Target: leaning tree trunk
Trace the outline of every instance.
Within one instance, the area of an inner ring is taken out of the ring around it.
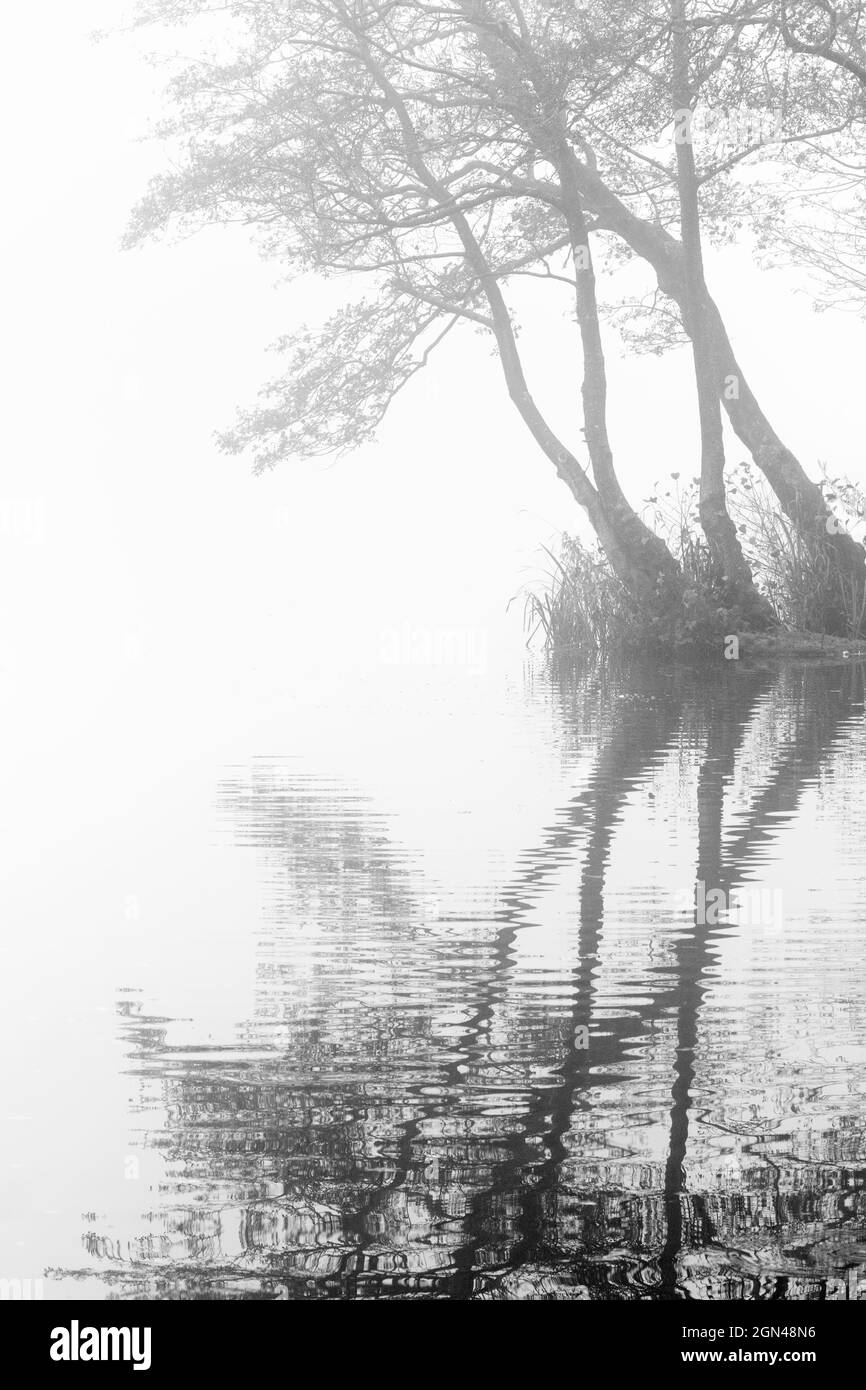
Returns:
[[[699,314],[690,319],[683,246],[657,222],[648,221],[634,213],[599,175],[594,155],[585,142],[577,142],[581,152],[569,141],[575,186],[586,208],[593,213],[595,229],[612,231],[654,268],[661,291],[678,304],[687,333],[703,335],[699,350],[702,364],[699,391],[707,397],[709,376],[735,430],[774,491],[785,514],[826,555],[830,568],[839,576],[838,599],[829,622],[844,631],[846,610],[840,596],[844,584],[866,585],[866,549],[843,531],[818,487],[773,430],[739,368],[719,312],[704,282]],[[511,83],[513,52],[505,53],[477,0],[463,0],[461,7],[475,30],[481,49],[505,84]],[[708,484],[701,513],[720,553],[733,555],[731,535],[717,504],[721,496],[713,480],[718,474],[718,461],[707,466]],[[529,47],[529,63],[525,75],[540,94],[544,84],[544,67]],[[520,113],[533,142],[539,139],[538,118],[524,111]],[[567,209],[569,194],[563,187],[563,202]]]
[[[509,395],[531,433],[584,510],[615,573],[647,613],[654,617],[662,613],[678,580],[678,565],[664,543],[655,537],[656,546],[651,546],[652,533],[632,510],[614,478],[612,458],[605,479],[605,491],[594,487],[575,457],[553,431],[532,396],[524,371],[512,322],[499,282],[464,212],[457,207],[449,188],[434,174],[424,157],[406,104],[371,50],[363,49],[367,66],[399,121],[407,160],[419,180],[447,215],[459,239],[466,264],[488,302],[493,333]]]
[[[638,543],[635,531],[646,528],[622,499],[629,516],[622,515],[620,508],[612,506],[593,485],[574,455],[564,446],[546,420],[529,389],[509,312],[498,280],[465,214],[456,206],[450,189],[434,174],[422,154],[418,136],[405,101],[393,86],[380,62],[365,45],[363,50],[366,64],[400,123],[406,159],[421,183],[447,215],[462,245],[465,262],[488,302],[490,321],[509,394],[530,432],[583,507],[615,572],[641,605],[653,615],[658,611],[660,594],[666,595],[665,581],[671,582],[670,566],[676,571],[676,562],[659,540],[664,555],[648,553],[648,542]]]
[[[810,543],[826,556],[831,572],[839,577],[838,600],[828,609],[828,630],[843,632],[848,628],[841,592],[843,583],[862,588],[866,581],[866,549],[845,531],[827,503],[819,486],[810,478],[793,452],[784,444],[765,415],[736,358],[718,306],[707,291],[703,321],[711,349],[716,390],[737,435],[772,488],[784,513]],[[589,164],[578,160],[581,190],[595,218],[595,227],[613,232],[654,269],[660,290],[678,305],[686,332],[691,336],[694,329],[688,315],[683,246],[660,225],[641,218],[630,210]]]
[[[684,279],[685,312],[690,324],[701,439],[701,461],[699,507],[700,520],[707,540],[722,604],[740,609],[747,624],[765,628],[774,621],[770,605],[757,589],[727,507],[725,476],[725,450],[721,408],[713,361],[712,343],[707,327],[707,289],[704,271],[698,182],[692,141],[688,35],[686,29],[684,0],[673,0],[672,92]]]
[[[682,601],[683,586],[680,568],[664,541],[645,524],[627,500],[616,473],[607,425],[607,377],[598,306],[595,273],[582,201],[576,185],[573,155],[562,133],[552,146],[549,154],[559,173],[565,196],[565,211],[576,281],[576,314],[581,337],[583,360],[582,396],[585,440],[603,514],[640,580],[644,603],[659,613],[673,613]]]
[[[844,597],[846,587],[862,592],[866,584],[866,548],[847,533],[828,505],[820,487],[808,477],[795,455],[782,441],[763,412],[738,364],[718,307],[710,299],[708,307],[708,326],[714,348],[717,388],[723,400],[734,431],[749,451],[772,488],[783,510],[815,553],[826,558],[832,590],[827,609],[827,629],[848,636],[850,620]]]

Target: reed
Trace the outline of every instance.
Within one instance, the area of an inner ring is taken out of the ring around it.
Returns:
[[[698,520],[698,479],[684,481],[676,472],[656,486],[644,505],[644,518],[665,541],[680,565],[684,584],[683,609],[666,633],[648,622],[600,552],[570,534],[563,535],[557,549],[542,547],[548,563],[541,585],[524,589],[524,624],[528,645],[538,642],[549,652],[657,649],[661,644],[702,646],[716,642],[721,631],[737,632],[736,615],[718,607],[709,551]],[[730,474],[727,502],[758,587],[770,602],[780,630],[795,633],[829,632],[829,614],[843,608],[848,638],[866,637],[866,581],[839,573],[821,536],[811,535],[779,511],[776,500],[760,473],[750,463],[741,463]],[[866,533],[866,495],[861,487],[822,468],[821,487],[844,528],[861,541]]]

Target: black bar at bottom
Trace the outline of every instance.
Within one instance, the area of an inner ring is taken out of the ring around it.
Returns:
[[[758,1370],[771,1376],[794,1369],[817,1372],[823,1379],[855,1363],[863,1332],[862,1306],[854,1302],[764,1302],[624,1301],[559,1303],[559,1312],[519,1312],[522,1326],[510,1321],[491,1341],[486,1318],[497,1314],[476,1310],[470,1327],[459,1317],[456,1325],[439,1309],[420,1325],[397,1311],[380,1324],[378,1313],[348,1311],[328,1301],[293,1304],[252,1300],[224,1302],[173,1301],[25,1302],[0,1304],[0,1334],[4,1351],[13,1348],[17,1364],[61,1380],[70,1375],[128,1374],[158,1382],[184,1374],[214,1372],[222,1378],[268,1366],[290,1375],[295,1366],[308,1386],[319,1373],[330,1379],[341,1364],[356,1371],[363,1362],[369,1375],[386,1374],[389,1356],[406,1371],[407,1336],[414,1347],[410,1360],[434,1373],[438,1347],[444,1375],[452,1357],[447,1339],[452,1333],[460,1339],[459,1373],[464,1379],[470,1363],[489,1373],[498,1360],[519,1353],[531,1361],[591,1362],[601,1373],[660,1372],[678,1368],[692,1378],[710,1370]]]

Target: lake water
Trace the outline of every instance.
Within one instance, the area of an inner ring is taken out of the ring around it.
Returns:
[[[864,667],[849,664],[758,669],[723,662],[707,671],[646,666],[573,673],[532,666],[507,673],[380,671],[373,685],[298,702],[291,720],[274,707],[228,747],[156,769],[147,757],[93,774],[87,750],[60,806],[46,777],[25,801],[4,800],[6,846],[17,847],[4,883],[7,1078],[4,1084],[3,1271],[42,1282],[47,1298],[843,1299],[866,1295],[866,892]]]

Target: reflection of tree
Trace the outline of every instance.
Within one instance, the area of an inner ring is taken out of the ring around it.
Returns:
[[[474,1199],[466,1226],[472,1240],[454,1255],[462,1277],[454,1283],[456,1297],[471,1293],[473,1268],[485,1246],[495,1205],[504,1206],[513,1218],[513,1236],[506,1263],[513,1267],[545,1257],[544,1242],[539,1240],[556,1186],[558,1173],[567,1155],[564,1139],[570,1127],[576,1093],[589,1074],[619,1061],[634,1024],[630,1018],[615,1020],[606,1032],[594,1034],[591,1052],[575,1046],[576,1029],[592,1017],[593,968],[601,949],[604,873],[615,823],[630,792],[673,736],[677,726],[677,703],[658,703],[652,698],[660,683],[650,672],[643,672],[643,695],[649,698],[638,719],[617,719],[603,742],[588,787],[569,803],[539,850],[527,856],[518,879],[503,895],[507,923],[498,937],[495,956],[500,971],[508,967],[508,951],[520,921],[531,913],[536,895],[543,889],[555,865],[581,851],[584,857],[579,890],[578,959],[571,978],[571,1007],[556,1089],[535,1092],[527,1106],[527,1131],[542,1138],[542,1162],[523,1162],[516,1147],[497,1185]],[[512,1197],[511,1203],[503,1202],[506,1192]]]
[[[744,883],[760,852],[797,813],[804,790],[814,782],[836,745],[854,704],[863,691],[863,667],[854,667],[838,672],[813,667],[781,674],[775,694],[783,688],[794,725],[769,758],[765,775],[749,805],[739,832],[731,842],[723,839],[724,794],[734,777],[736,759],[747,724],[745,708],[730,715],[730,707],[712,710],[706,741],[706,753],[698,778],[698,881],[723,888],[729,902],[731,892]],[[677,1007],[677,1045],[669,1153],[665,1173],[666,1240],[659,1262],[664,1292],[673,1297],[678,1283],[676,1257],[685,1242],[684,1210],[690,1207],[690,1240],[710,1241],[713,1223],[704,1198],[686,1195],[686,1158],[700,1015],[715,930],[697,921],[689,941],[677,943],[682,982]],[[780,1192],[781,1169],[766,1157],[758,1184],[773,1187],[773,1224],[777,1230],[803,1223],[810,1205],[816,1212],[828,1191],[826,1171],[820,1165],[800,1172],[793,1200],[786,1203]],[[835,1217],[843,1214],[848,1188],[863,1186],[866,1155],[861,1148],[860,1173],[838,1172]],[[789,1292],[796,1298],[795,1282],[782,1275],[776,1286],[777,1297]],[[742,1291],[734,1285],[734,1297]],[[832,1162],[829,1151],[822,1156]]]
[[[672,1296],[678,1283],[676,1259],[686,1237],[705,1244],[713,1237],[704,1202],[698,1195],[691,1198],[690,1220],[684,1219],[688,1203],[685,1165],[701,1006],[705,989],[704,978],[709,964],[713,929],[700,921],[696,909],[694,931],[676,942],[676,1045],[670,1121],[670,1140],[664,1178],[665,1240],[658,1260],[662,1287],[667,1296]],[[723,873],[722,837],[725,788],[733,777],[736,754],[757,698],[768,682],[760,677],[715,686],[706,693],[707,724],[703,739],[704,753],[698,775],[697,798],[698,847],[696,879],[704,885],[733,887],[733,876]]]
[[[677,1287],[676,1258],[685,1237],[692,1243],[707,1243],[712,1234],[703,1196],[686,1194],[685,1165],[699,1015],[714,929],[695,921],[692,931],[674,944],[676,966],[673,985],[655,991],[650,1006],[642,1009],[638,1030],[632,1017],[609,1021],[603,1034],[595,1034],[590,1055],[567,1047],[561,1071],[562,1083],[552,1095],[541,1092],[528,1116],[534,1120],[546,1113],[551,1119],[543,1135],[546,1158],[522,1189],[518,1240],[512,1245],[508,1263],[516,1268],[529,1259],[545,1261],[555,1254],[555,1245],[538,1238],[545,1225],[545,1210],[568,1153],[564,1143],[582,1085],[606,1072],[615,1079],[631,1041],[674,1008],[677,1024],[668,1157],[664,1174],[664,1242],[658,1257],[662,1291],[672,1294]],[[790,797],[790,766],[800,768],[799,790],[807,784],[828,747],[845,700],[831,717],[826,699],[804,701],[805,716],[788,748],[773,758],[768,784],[759,795],[749,829],[737,842],[732,853],[722,854],[723,795],[733,776],[737,752],[755,706],[770,684],[768,676],[753,672],[720,682],[718,678],[690,694],[703,724],[695,732],[704,746],[697,787],[698,852],[697,879],[731,890],[740,880],[752,848],[767,836],[770,817],[796,810],[797,796]],[[574,1024],[592,1016],[593,967],[599,956],[603,919],[603,892],[606,861],[617,820],[628,794],[683,723],[690,700],[668,697],[639,720],[629,719],[616,724],[601,752],[590,785],[571,805],[545,843],[559,855],[566,849],[584,851],[580,890],[580,961],[574,973]],[[506,895],[506,901],[526,912],[529,895],[549,873],[549,861],[531,861],[519,884]],[[645,682],[641,697],[657,703],[664,690],[664,681]],[[516,1157],[492,1194],[498,1197],[519,1168]],[[476,1240],[482,1247],[490,1221],[475,1217]],[[583,1270],[586,1281],[593,1284],[593,1270]]]
[[[288,1288],[292,1296],[681,1296],[709,1278],[715,1297],[773,1292],[797,1297],[849,1261],[839,1230],[862,1231],[863,1136],[848,1112],[772,1153],[772,1129],[793,1102],[790,1083],[780,1084],[764,1119],[743,1121],[705,1090],[723,1055],[706,1004],[728,924],[664,923],[659,959],[630,955],[604,906],[611,859],[622,826],[637,828],[635,797],[666,767],[693,790],[697,827],[696,878],[729,891],[749,880],[775,835],[794,816],[850,722],[863,675],[816,668],[773,675],[730,667],[703,676],[646,669],[558,687],[562,718],[598,745],[590,776],[499,894],[493,921],[434,920],[414,894],[412,871],[366,806],[332,787],[281,779],[268,768],[224,784],[222,802],[244,841],[265,857],[270,907],[260,946],[257,1011],[232,1045],[186,1051],[170,1045],[168,1021],[144,1018],[128,1005],[124,1025],[136,1068],[165,1111],[150,1141],[166,1156],[172,1200],[151,1215],[158,1232],[126,1252],[142,1276],[233,1293]],[[520,955],[560,891],[568,896],[567,961],[528,983]],[[729,1266],[728,1251],[746,1240],[758,1272]],[[739,1145],[735,1163],[719,1168],[712,1138]],[[92,1254],[119,1265],[122,1252],[92,1237]],[[627,1007],[605,1006],[605,972]],[[770,1291],[761,1283],[761,1263],[779,1273]],[[588,1052],[574,1045],[582,1024],[592,1031]],[[728,1083],[737,1097],[750,1063]],[[735,788],[742,805],[729,813]]]

